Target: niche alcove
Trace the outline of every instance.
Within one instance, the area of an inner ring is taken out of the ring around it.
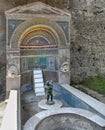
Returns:
[[[7,85],[6,83],[7,92],[11,90],[12,89],[17,89],[26,84],[31,84],[32,82],[32,75],[33,69],[38,69],[38,68],[42,69],[44,78],[48,78],[51,79],[56,82],[61,83],[70,83],[70,68],[69,70],[70,62],[70,15],[69,13],[64,11],[39,2],[35,2],[27,5],[21,6],[11,9],[8,11],[6,11],[6,26],[7,30],[6,35],[6,42],[7,40],[6,46],[7,54],[6,52],[7,60],[7,76],[6,74]]]

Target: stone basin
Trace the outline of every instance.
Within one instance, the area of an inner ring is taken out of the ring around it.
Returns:
[[[105,120],[97,115],[90,112],[89,111],[75,108],[58,108],[60,109],[48,110],[40,112],[29,119],[24,126],[24,129],[22,130],[104,130],[105,128]]]

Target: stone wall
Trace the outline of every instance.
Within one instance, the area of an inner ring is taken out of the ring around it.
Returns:
[[[71,13],[72,17],[72,22],[71,20],[72,25],[71,26],[71,80],[75,82],[76,83],[80,82],[87,77],[87,76],[100,74],[100,73],[104,75],[105,73],[105,37],[104,39],[105,33],[105,17],[104,19],[105,11],[105,1],[103,0],[78,0],[72,0],[71,5],[70,3],[69,9]]]
[[[72,16],[71,25],[71,73],[71,82],[78,83],[83,81],[87,76],[101,74],[99,73],[105,74],[105,46],[105,37],[104,39],[105,33],[105,21],[104,23],[105,17],[104,19],[105,11],[105,1],[103,0],[55,0],[40,0],[40,1],[50,5],[56,7],[69,10]],[[0,59],[0,64],[4,64],[6,60],[5,59],[5,18],[4,11],[19,5],[22,5],[33,2],[37,1],[39,0],[0,0],[0,55],[1,61]]]
[[[28,71],[28,72],[22,74],[21,77],[21,86],[23,86],[27,84],[33,84],[33,79],[32,78],[33,76],[32,71]]]

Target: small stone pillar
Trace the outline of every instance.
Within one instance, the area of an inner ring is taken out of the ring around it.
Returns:
[[[16,90],[20,88],[21,79],[21,75],[17,75],[13,77],[10,77],[8,74],[6,77],[6,97],[8,97],[10,90],[16,89],[14,90]]]

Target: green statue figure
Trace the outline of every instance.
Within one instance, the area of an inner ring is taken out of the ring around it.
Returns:
[[[46,80],[45,85],[45,90],[47,97],[47,102],[45,102],[49,105],[53,105],[54,104],[53,97],[53,84],[52,80]]]

